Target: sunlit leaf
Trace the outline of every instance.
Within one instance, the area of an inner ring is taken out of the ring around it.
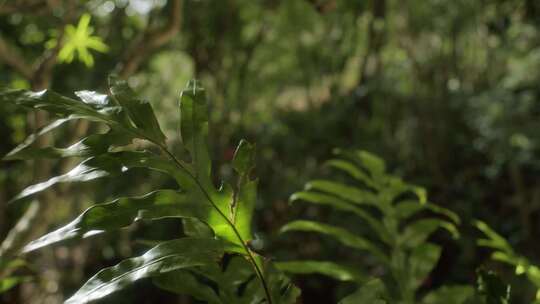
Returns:
[[[90,51],[90,50],[103,53],[107,52],[109,48],[102,40],[99,36],[93,36],[93,29],[90,25],[91,16],[88,14],[83,14],[79,20],[77,26],[69,25],[65,27],[63,40],[62,41],[63,44],[58,54],[58,60],[61,62],[71,63],[76,57],[88,67],[92,67],[94,64],[94,59]],[[55,46],[59,43],[57,39],[53,39],[48,42],[50,49],[53,45]]]

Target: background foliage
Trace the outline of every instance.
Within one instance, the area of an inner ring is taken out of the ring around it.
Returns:
[[[222,1],[198,0],[110,0],[72,1],[0,0],[0,86],[40,90],[48,87],[68,96],[83,88],[106,92],[107,75],[114,71],[151,102],[170,146],[180,154],[177,105],[179,93],[189,78],[198,78],[207,89],[210,102],[210,153],[216,175],[226,179],[234,173],[230,164],[237,141],[244,137],[257,144],[256,175],[260,177],[254,229],[265,255],[286,261],[313,257],[351,257],[338,244],[316,235],[278,234],[279,229],[290,220],[308,217],[322,222],[337,221],[352,228],[357,220],[311,204],[288,205],[289,195],[302,189],[306,181],[329,175],[329,169],[320,165],[331,156],[334,148],[367,150],[386,160],[389,172],[426,189],[431,203],[454,211],[461,219],[459,240],[437,232],[428,239],[442,248],[439,262],[418,289],[422,295],[443,285],[474,285],[478,277],[475,271],[481,264],[500,275],[511,286],[513,303],[530,303],[539,288],[526,280],[533,268],[521,269],[516,276],[516,265],[537,265],[540,254],[538,214],[540,210],[539,149],[540,88],[540,3],[534,0],[426,1],[245,0]],[[171,239],[171,232],[182,228],[177,220],[165,219],[151,223],[141,223],[121,232],[100,236],[77,243],[57,246],[9,265],[22,283],[0,295],[1,303],[56,303],[68,298],[90,277],[100,269],[147,250],[145,239]],[[125,179],[110,179],[76,187],[62,186],[43,195],[39,213],[35,203],[8,205],[8,201],[28,185],[68,171],[76,163],[41,160],[31,163],[9,161],[0,163],[0,239],[7,240],[20,218],[34,211],[37,222],[27,236],[30,240],[66,223],[94,202],[110,201],[113,193],[126,197],[150,192],[150,184],[170,186],[162,175],[135,170]],[[4,155],[49,119],[43,113],[33,114],[10,103],[0,103],[0,155]],[[354,287],[323,276],[302,275],[294,278],[303,291],[304,303],[335,303]],[[156,289],[151,283],[144,280],[117,296],[116,301],[129,303],[137,299],[191,303],[189,299]],[[494,250],[517,259],[509,265],[491,260],[493,249],[479,247],[476,240],[485,236],[475,227],[479,218],[505,238],[512,251],[503,246]],[[42,140],[65,148],[89,131],[99,131],[98,126],[71,122],[54,135]],[[3,242],[0,252],[11,254]]]

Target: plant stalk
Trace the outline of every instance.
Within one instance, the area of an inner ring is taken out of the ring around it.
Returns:
[[[167,148],[163,146],[158,144],[158,145],[163,152],[168,155],[169,158],[175,162],[177,166],[187,173],[195,182],[210,203],[227,222],[232,229],[242,246],[247,255],[249,260],[253,267],[260,281],[265,293],[267,300],[268,304],[272,304],[272,299],[265,279],[262,271],[257,264],[255,259],[251,251],[232,222],[218,207],[196,177],[192,175],[190,171],[186,169],[183,165]]]

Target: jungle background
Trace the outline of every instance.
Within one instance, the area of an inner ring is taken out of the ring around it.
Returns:
[[[279,235],[275,232],[287,221],[301,214],[317,218],[338,217],[313,207],[289,206],[287,198],[310,178],[326,174],[322,162],[330,157],[334,148],[365,149],[385,159],[391,171],[411,182],[426,187],[430,201],[459,213],[463,222],[459,241],[438,233],[432,239],[444,247],[442,258],[422,288],[428,290],[447,283],[473,283],[477,266],[484,264],[502,274],[512,287],[513,301],[523,303],[536,291],[524,278],[513,274],[513,269],[487,261],[489,252],[476,246],[477,231],[471,225],[472,219],[482,219],[510,241],[517,251],[538,263],[540,255],[540,153],[540,2],[535,0],[222,0],[106,0],[76,1],[52,0],[1,0],[0,5],[0,86],[12,88],[52,89],[68,96],[81,89],[106,91],[107,74],[117,73],[151,102],[171,144],[177,142],[179,92],[190,78],[197,78],[208,92],[211,108],[211,153],[222,175],[232,174],[227,162],[232,158],[235,142],[244,137],[257,144],[257,175],[260,179],[256,227],[267,255],[278,258],[297,257],[324,257],[338,260],[347,258],[350,253],[310,235]],[[59,187],[47,193],[37,211],[29,204],[7,204],[8,200],[30,183],[70,169],[73,162],[0,162],[0,236],[3,254],[67,222],[94,201],[106,201],[113,188],[127,194],[142,193],[149,179],[166,182],[162,176],[139,172],[129,173],[128,179],[109,179],[84,185]],[[140,251],[145,238],[165,238],[180,224],[168,218],[151,224],[143,223],[125,231],[45,249],[28,257],[22,271],[28,280],[0,295],[0,303],[58,303],[71,295],[84,281],[98,271]],[[0,156],[8,152],[49,119],[43,113],[34,114],[9,104],[0,104]],[[326,277],[314,275],[294,277],[303,292],[303,303],[335,303],[348,288]],[[187,299],[160,290],[144,280],[116,296],[116,303],[192,303]],[[62,136],[46,137],[42,140],[68,144],[88,130],[89,124],[77,122],[64,129]],[[21,229],[20,220],[30,219],[29,229]],[[354,220],[341,216],[340,221]]]

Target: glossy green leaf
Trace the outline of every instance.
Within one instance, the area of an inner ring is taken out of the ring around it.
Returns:
[[[59,183],[84,182],[110,175],[116,175],[124,172],[131,168],[145,168],[162,172],[167,174],[174,178],[181,187],[189,188],[193,188],[194,182],[186,171],[178,169],[174,164],[163,158],[148,152],[138,152],[124,151],[104,154],[94,157],[88,158],[68,172],[62,175],[51,178],[49,180],[27,187],[18,195],[13,200],[21,199],[40,192]]]
[[[210,206],[200,203],[200,199],[195,198],[174,190],[158,190],[141,197],[121,198],[108,203],[95,205],[89,208],[73,221],[65,226],[43,236],[25,246],[24,251],[29,252],[62,241],[73,238],[84,238],[104,232],[118,229],[128,226],[137,220],[146,219],[157,219],[167,217],[179,217],[205,219]]]
[[[349,281],[360,282],[364,281],[366,277],[358,272],[355,268],[347,265],[343,265],[328,261],[324,261],[302,260],[303,261],[298,261],[276,262],[275,265],[279,270],[290,273],[297,274],[322,274],[340,281]]]
[[[100,299],[127,286],[137,280],[148,277],[154,277],[169,272],[180,269],[187,269],[198,266],[214,263],[223,254],[223,248],[222,243],[214,239],[196,238],[184,238],[162,243],[151,249],[142,256],[125,260],[115,266],[103,269],[90,279],[71,297],[65,303],[89,303]]]
[[[80,119],[84,119],[111,124],[119,124],[116,118],[118,114],[122,109],[118,105],[111,102],[107,99],[105,99],[107,103],[99,105],[86,103],[78,100],[63,96],[51,90],[45,90],[38,92],[34,92],[27,90],[10,90],[0,92],[0,102],[8,102],[17,104],[21,106],[48,111],[53,114],[63,117],[68,117],[75,114]]]
[[[84,182],[100,178],[109,175],[118,174],[126,170],[116,159],[106,155],[93,157],[86,160],[65,174],[51,178],[48,180],[28,187],[19,193],[12,201],[22,199],[40,192],[53,186],[59,183]]]
[[[150,140],[163,146],[165,145],[166,138],[160,127],[151,105],[147,100],[140,99],[132,89],[128,86],[126,81],[120,80],[114,77],[109,77],[109,83],[110,89],[113,97],[125,110],[127,114],[135,126]]]
[[[180,101],[180,111],[181,115],[180,120],[181,135],[183,144],[189,152],[191,157],[191,162],[195,168],[195,175],[202,183],[204,187],[210,187],[211,183],[210,179],[211,163],[208,150],[208,110],[206,98],[203,88],[194,80],[189,82],[181,94]]]
[[[70,146],[65,148],[46,147],[44,148],[19,147],[8,154],[5,158],[6,160],[19,159],[59,158],[72,157],[87,157],[100,155],[109,151],[109,148],[122,146],[130,144],[133,138],[130,133],[118,130],[109,130],[109,132],[102,134],[93,134]]]
[[[294,303],[298,292],[283,274],[264,263],[261,257],[248,247],[253,238],[251,227],[256,198],[257,180],[251,180],[248,173],[253,166],[254,148],[245,141],[241,142],[233,160],[233,166],[240,176],[234,188],[226,182],[216,188],[211,177],[211,162],[208,151],[208,107],[201,87],[192,81],[180,96],[180,125],[182,142],[189,155],[189,159],[179,159],[166,146],[165,138],[149,103],[138,98],[125,82],[110,78],[111,97],[90,91],[75,92],[80,100],[62,96],[51,91],[34,92],[24,91],[0,92],[0,100],[14,102],[27,107],[46,110],[61,118],[50,126],[41,130],[8,156],[14,159],[46,157],[56,158],[67,157],[85,157],[83,161],[69,172],[27,188],[16,199],[27,197],[60,183],[81,182],[122,173],[132,168],[144,168],[164,173],[176,181],[180,190],[159,190],[142,197],[116,199],[110,203],[96,205],[88,209],[71,223],[29,244],[24,250],[29,251],[71,238],[82,238],[99,233],[125,227],[140,219],[156,219],[166,217],[183,217],[185,235],[214,237],[224,243],[219,250],[242,255],[244,265],[248,266],[249,277],[244,277],[242,283],[245,289],[239,302],[232,295],[221,298],[226,292],[217,295],[223,303],[256,303],[274,298],[274,303]],[[200,269],[216,264],[206,263],[193,265],[185,258],[169,263],[169,258],[175,256],[177,252],[155,261],[146,259],[147,255],[170,243],[161,243],[142,257],[129,260],[102,272],[88,282],[70,301],[77,302],[91,301],[111,293],[138,278],[164,274],[163,262],[172,270],[189,266],[191,271],[182,274],[196,274],[186,278],[186,291],[195,286],[199,275],[213,276]],[[73,119],[84,119],[106,124],[110,131],[105,134],[93,134],[68,147],[46,147],[35,150],[32,145],[36,138]],[[162,155],[146,151],[126,151],[135,147],[125,147],[125,151],[117,152],[114,148],[129,145],[134,138],[144,139],[157,146]],[[189,292],[200,300],[217,301],[206,292],[198,295]],[[205,255],[205,249],[193,243],[189,250],[199,250],[200,257]],[[231,278],[225,280],[239,281]]]
[[[21,157],[20,154],[27,153],[24,151],[31,149],[33,143],[40,137],[47,133],[52,131],[68,122],[79,118],[80,116],[72,115],[68,117],[56,120],[49,124],[41,128],[35,133],[27,137],[24,141],[11,151],[3,158],[5,160],[24,159],[28,157]]]

